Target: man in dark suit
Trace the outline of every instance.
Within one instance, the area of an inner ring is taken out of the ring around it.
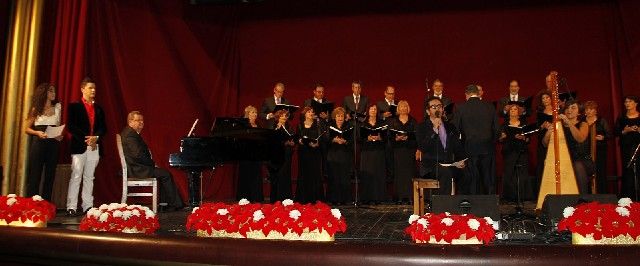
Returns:
[[[100,148],[100,137],[105,135],[106,131],[106,126],[104,112],[98,105],[94,103],[96,92],[96,84],[89,78],[85,78],[81,83],[82,98],[80,102],[71,103],[68,107],[68,115],[67,128],[71,136],[70,146],[72,174],[69,183],[66,208],[68,216],[75,216],[81,213],[77,211],[80,184],[82,181],[82,213],[93,207],[93,183],[95,170],[102,152]]]
[[[506,96],[499,99],[499,110],[502,116],[508,117],[508,110],[506,110],[507,105],[511,102],[520,102],[524,105],[526,98],[519,94],[520,89],[518,80],[511,80],[509,84],[509,95]],[[526,108],[522,115],[528,115],[530,111],[528,106]]]
[[[442,102],[445,108],[451,104],[452,104],[451,98],[444,96],[443,91],[444,93],[444,84],[438,79],[436,79],[432,84],[432,86],[428,93],[424,101],[424,106],[423,110],[425,110],[427,110],[428,106],[428,100],[433,97],[439,98]],[[446,112],[444,118],[446,119],[451,118],[451,114],[447,114]],[[424,116],[425,118],[428,117],[428,113],[425,111]],[[433,91],[433,93],[429,92],[430,91]]]
[[[343,101],[343,106],[347,113],[347,120],[349,120],[353,117],[351,115],[353,112],[361,114],[365,114],[367,110],[366,109],[368,106],[368,98],[361,94],[361,84],[358,80],[351,83],[352,95],[346,96]]]
[[[319,83],[317,83],[314,88],[313,93],[315,95],[311,98],[305,100],[303,104],[304,107],[313,107],[312,104],[313,101],[320,103],[325,103],[329,102],[324,98],[325,89],[323,85]],[[328,110],[328,112],[320,112],[315,114],[321,119],[326,122],[328,121],[330,113],[333,110]]]
[[[396,105],[395,100],[395,88],[392,86],[387,86],[384,92],[384,99],[380,101],[378,101],[376,105],[378,109],[378,114],[379,118],[385,120],[390,117],[394,116],[395,114],[390,112],[390,106],[395,105]]]
[[[273,128],[276,122],[274,115],[274,110],[277,104],[290,104],[288,100],[283,97],[285,89],[285,85],[282,83],[276,83],[273,90],[273,97],[269,97],[264,100],[259,114],[260,118],[266,121],[265,126],[267,128]],[[289,119],[292,119],[293,115],[291,113]]]
[[[469,192],[472,194],[495,194],[496,189],[495,180],[495,143],[498,138],[499,130],[499,126],[494,106],[491,104],[481,100],[478,95],[479,91],[476,85],[470,85],[465,88],[465,94],[467,101],[457,106],[454,116],[454,124],[462,133],[465,149],[469,157],[469,167],[468,172],[470,184]]]
[[[442,100],[436,97],[432,97],[427,101],[428,106],[426,111],[428,115],[424,122],[420,123],[416,129],[416,138],[418,146],[416,153],[416,160],[421,161],[421,167],[420,176],[426,178],[439,180],[440,186],[437,192],[441,195],[450,195],[452,188],[452,178],[456,178],[456,182],[459,190],[469,186],[463,183],[467,181],[462,175],[462,171],[458,169],[465,168],[465,161],[461,161],[468,157],[467,156],[460,138],[460,134],[454,125],[442,119],[443,109]],[[443,166],[439,164],[451,164],[455,162],[455,166]]]
[[[183,203],[173,181],[171,173],[164,169],[157,167],[151,156],[150,150],[140,134],[144,126],[144,119],[142,114],[138,111],[133,111],[129,113],[127,118],[128,126],[125,126],[120,135],[122,140],[123,151],[128,170],[128,176],[140,178],[149,177],[154,177],[160,182],[160,202],[164,202],[168,203],[168,209],[173,210],[183,208]]]

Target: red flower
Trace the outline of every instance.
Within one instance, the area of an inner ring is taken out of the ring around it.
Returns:
[[[129,205],[117,203],[112,203],[108,205],[104,204],[98,208],[94,208],[90,209],[80,223],[79,230],[84,231],[96,231],[119,232],[134,232],[134,230],[148,234],[153,234],[159,227],[158,217],[147,207],[136,205]]]
[[[604,204],[596,202],[584,203],[576,206],[573,213],[564,211],[567,213],[566,217],[559,222],[558,227],[558,231],[568,230],[586,237],[591,235],[596,241],[605,238],[613,238],[628,235],[635,239],[640,235],[640,204],[637,203],[625,204],[631,201],[627,199],[620,199],[620,205],[610,204]]]
[[[6,196],[0,196],[0,219],[5,220],[6,224],[16,221],[26,222],[30,220],[35,223],[42,221],[42,222],[46,222],[55,217],[56,210],[56,206],[44,200],[38,195],[29,198],[16,196],[14,193]]]
[[[486,219],[476,217],[472,215],[451,215],[446,213],[442,214],[435,214],[427,213],[421,217],[410,220],[410,225],[405,229],[405,233],[411,236],[414,241],[426,242],[430,241],[432,237],[438,242],[442,240],[450,244],[454,239],[459,239],[465,234],[466,240],[474,237],[486,244],[488,244],[495,236],[495,231],[492,226]]]

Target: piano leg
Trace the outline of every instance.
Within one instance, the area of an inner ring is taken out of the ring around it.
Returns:
[[[189,197],[188,195],[189,201],[189,207],[192,208],[200,206],[202,196],[201,193],[200,182],[201,184],[201,176],[202,172],[200,171],[189,171],[188,174],[188,185]]]

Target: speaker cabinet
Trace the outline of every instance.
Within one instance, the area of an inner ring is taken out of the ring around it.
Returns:
[[[441,213],[448,212],[454,214],[472,214],[479,217],[490,217],[495,221],[500,221],[500,215],[498,206],[499,202],[498,195],[432,195],[431,200],[432,200],[431,209],[432,213]]]

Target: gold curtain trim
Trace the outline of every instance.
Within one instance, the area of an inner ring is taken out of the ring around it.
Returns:
[[[26,176],[26,166],[28,151],[28,135],[24,133],[25,122],[30,106],[30,98],[36,85],[38,49],[41,27],[41,23],[44,5],[44,0],[20,0],[13,3],[13,19],[7,45],[7,56],[4,73],[1,120],[1,146],[2,154],[1,161],[3,168],[2,194],[15,193],[23,196]]]

